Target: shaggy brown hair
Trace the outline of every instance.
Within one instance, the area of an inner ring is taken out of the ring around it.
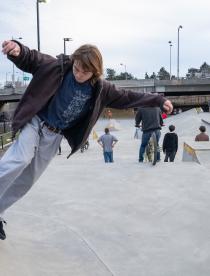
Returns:
[[[103,61],[102,56],[100,52],[96,46],[88,44],[85,44],[80,47],[73,53],[71,57],[73,62],[76,60],[77,60],[82,63],[81,64],[82,68],[86,71],[94,73],[91,79],[91,84],[94,84],[103,74]]]

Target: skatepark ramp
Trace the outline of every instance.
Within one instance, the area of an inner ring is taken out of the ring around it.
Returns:
[[[110,131],[117,131],[121,129],[120,123],[118,122],[114,119],[110,119],[107,125],[106,124],[107,129],[108,127]]]
[[[200,164],[206,164],[206,163],[210,164],[210,142],[196,142],[192,141],[194,142],[184,142],[183,149],[183,154],[182,161],[187,162],[196,162]]]
[[[210,189],[209,166],[203,165],[203,150],[210,149],[209,142],[194,142],[193,139],[200,124],[200,116],[193,111],[175,115],[166,120],[166,125],[173,124],[177,127],[180,144],[178,151],[182,154],[184,141],[186,143],[185,152],[190,158],[188,147],[194,153],[201,165],[195,162],[182,162],[182,156],[176,156],[175,162],[159,162],[155,167],[148,163],[138,163],[138,154],[140,141],[133,137],[135,129],[133,119],[119,121],[122,129],[115,134],[119,140],[114,150],[114,163],[104,163],[103,154],[100,147],[92,135],[90,137],[90,148],[83,154],[79,151],[66,161],[66,157],[69,153],[69,146],[67,140],[62,139],[62,154],[56,156],[28,194],[5,212],[4,218],[7,222],[5,229],[7,236],[6,241],[0,241],[0,276],[144,276],[175,276],[180,275],[189,276],[205,276],[210,275],[210,249],[209,242],[210,224],[208,219],[210,215]],[[94,136],[103,134],[108,120],[99,120],[94,129]],[[204,119],[209,115],[201,114]]]

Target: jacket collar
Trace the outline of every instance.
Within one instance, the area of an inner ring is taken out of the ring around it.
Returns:
[[[73,63],[71,58],[72,57],[67,55],[61,54],[59,55],[56,56],[56,57],[58,60],[61,67],[61,83],[63,80],[63,78],[65,74],[68,70],[72,68]]]

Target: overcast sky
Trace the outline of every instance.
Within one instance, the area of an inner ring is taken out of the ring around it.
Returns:
[[[169,72],[170,57],[170,47],[168,41],[171,40],[173,45],[172,50],[172,74],[176,75],[177,69],[177,30],[179,25],[184,26],[180,31],[180,76],[185,76],[188,68],[193,67],[198,68],[205,61],[210,64],[209,48],[210,48],[210,0],[178,0],[174,1],[166,0],[108,0],[104,1],[96,0],[51,0],[48,4],[39,3],[40,16],[41,44],[41,51],[55,56],[63,51],[63,37],[71,37],[74,41],[66,43],[68,55],[82,44],[89,43],[97,45],[101,51],[104,59],[104,68],[112,68],[118,73],[123,72],[125,67],[120,65],[120,63],[125,64],[128,72],[138,78],[144,78],[145,72],[151,75],[153,71],[157,73],[162,65]],[[0,0],[0,38],[1,42],[12,37],[23,37],[22,42],[32,48],[37,48],[36,7],[36,0]],[[5,80],[6,74],[12,71],[12,65],[1,52],[0,57],[0,81]]]

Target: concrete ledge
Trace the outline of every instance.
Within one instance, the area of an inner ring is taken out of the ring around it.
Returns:
[[[201,121],[209,125],[210,125],[210,120],[205,119],[201,119]]]
[[[210,142],[195,142],[192,141],[188,142],[184,142],[183,148],[183,152],[182,161],[187,162],[196,162],[200,164],[205,163],[210,163]]]

